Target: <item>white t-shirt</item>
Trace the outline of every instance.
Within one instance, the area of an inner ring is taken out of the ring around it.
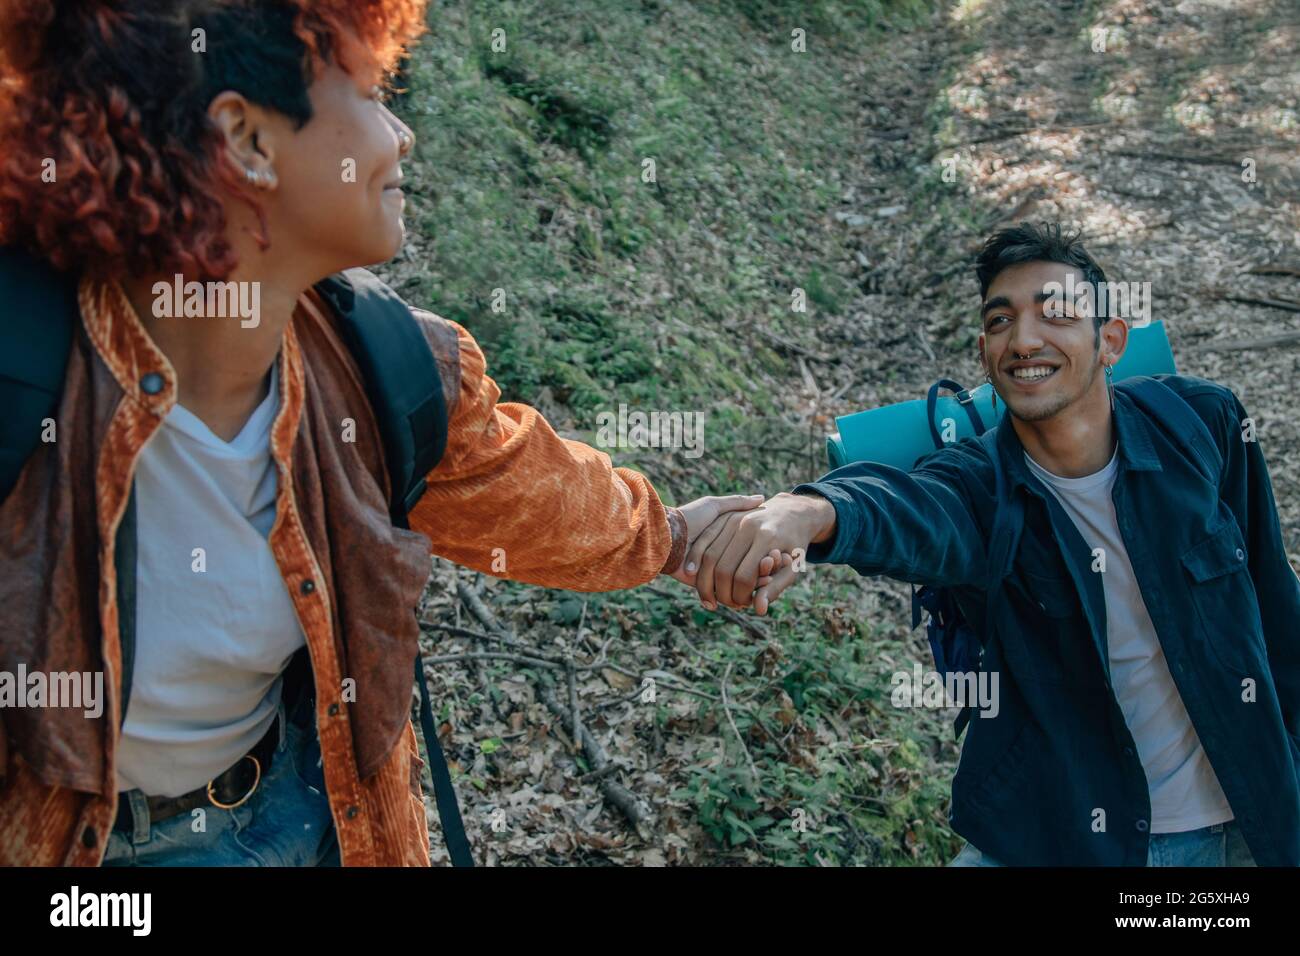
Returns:
[[[138,788],[148,795],[176,796],[206,784],[251,749],[269,728],[279,703],[282,671],[305,638],[267,540],[276,512],[277,471],[270,455],[270,432],[279,406],[278,369],[273,365],[269,393],[233,441],[225,442],[178,403],[142,450],[136,472],[138,536],[136,643],[131,694],[118,752],[117,783],[119,791]]]
[[[1118,449],[1104,469],[1081,478],[1063,478],[1046,471],[1025,452],[1027,465],[1055,496],[1091,549],[1103,548],[1106,569],[1101,573],[1106,610],[1106,630],[1112,685],[1146,774],[1150,792],[1152,833],[1184,832],[1233,819],[1233,814],[1182,702],[1143,599],[1118,526],[1112,495],[1118,467]]]

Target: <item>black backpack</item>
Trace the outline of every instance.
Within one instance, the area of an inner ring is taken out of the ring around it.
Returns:
[[[425,476],[440,461],[446,445],[448,420],[437,363],[407,304],[368,270],[357,268],[340,273],[319,282],[315,289],[335,308],[345,340],[363,375],[366,393],[379,426],[393,492],[389,514],[395,526],[408,528],[407,514],[425,491]],[[7,413],[0,416],[0,502],[7,498],[28,458],[38,448],[44,420],[55,416],[62,393],[68,357],[79,316],[75,280],[29,254],[13,248],[0,248],[0,405]],[[442,830],[454,866],[474,866],[447,764],[439,742],[421,659],[417,652],[414,675],[421,697],[420,716]],[[121,713],[124,719],[130,695],[134,647],[135,542],[132,535],[119,534],[117,555],[123,674]],[[134,487],[126,509],[131,512],[135,505]],[[127,515],[121,524],[134,526]]]

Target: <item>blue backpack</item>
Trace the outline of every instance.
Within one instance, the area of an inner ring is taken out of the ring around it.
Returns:
[[[959,606],[953,589],[924,585],[919,588],[912,585],[912,629],[920,625],[923,608],[929,615],[925,628],[937,671],[946,681],[949,674],[975,674],[979,672],[984,641]],[[998,493],[998,518],[1008,510],[1002,506],[1004,480],[995,442],[996,432],[986,427],[968,391],[951,379],[943,378],[930,387],[927,397],[927,419],[935,449],[943,449],[945,443],[935,423],[935,412],[940,388],[950,390],[970,418],[975,434],[984,445],[995,471]],[[1009,550],[1010,542],[1002,524],[995,518],[992,542],[1004,550]],[[954,724],[955,734],[959,738],[970,718],[971,706],[963,706]],[[990,569],[1001,566],[1002,560],[990,561]]]
[[[995,473],[997,508],[991,533],[986,587],[987,609],[982,631],[971,625],[958,602],[953,589],[925,585],[912,588],[912,628],[920,624],[922,608],[930,614],[925,627],[937,670],[947,683],[948,674],[977,674],[980,670],[982,650],[988,635],[992,634],[992,612],[1001,580],[1006,576],[1023,524],[1023,501],[1018,497],[1007,497],[1005,478],[996,446],[996,428],[986,428],[967,391],[950,379],[941,379],[929,388],[927,409],[930,431],[936,450],[946,446],[933,420],[940,388],[949,389],[968,412],[976,435],[984,446]],[[1150,416],[1169,425],[1169,431],[1187,452],[1207,481],[1217,485],[1223,464],[1222,454],[1203,419],[1182,397],[1161,381],[1161,376],[1134,375],[1117,384]],[[954,722],[955,735],[959,737],[970,719],[972,707],[964,706]]]

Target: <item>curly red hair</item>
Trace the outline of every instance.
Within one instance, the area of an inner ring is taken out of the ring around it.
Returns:
[[[261,216],[259,201],[220,157],[221,135],[205,114],[212,86],[240,77],[249,98],[287,111],[302,124],[311,116],[304,89],[326,60],[348,69],[340,54],[342,36],[355,37],[389,73],[424,29],[424,0],[0,0],[0,213],[0,245],[24,246],[62,270],[117,276],[179,272],[202,279],[225,279],[237,262],[225,235],[226,220],[214,187],[219,183],[242,196]],[[278,48],[264,55],[278,81],[257,83],[263,64],[246,51],[261,44],[269,17],[282,24]],[[214,42],[226,42],[230,56],[195,57],[191,42],[195,24],[216,26]]]

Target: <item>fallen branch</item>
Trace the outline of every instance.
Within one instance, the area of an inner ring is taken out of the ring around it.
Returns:
[[[1223,295],[1222,300],[1227,301],[1273,308],[1294,312],[1300,312],[1300,301],[1282,298]]]
[[[1216,351],[1247,350],[1258,348],[1266,348],[1300,342],[1300,330],[1276,335],[1253,339],[1239,340],[1213,341],[1205,342],[1192,346],[1193,350]]]
[[[575,735],[580,735],[580,744],[594,772],[602,771],[611,763],[602,746],[586,728],[575,722],[573,714],[558,700],[548,678],[544,675],[538,682],[539,696],[549,709],[570,726],[575,728]],[[599,780],[603,796],[619,809],[643,839],[648,839],[647,814],[637,797],[625,787],[608,777],[603,777]]]
[[[601,769],[593,771],[584,775],[579,778],[579,783],[594,783],[622,770],[621,765],[611,762]]]
[[[583,750],[592,769],[598,771],[609,765],[611,761],[602,746],[586,728],[582,727],[580,718],[557,700],[548,674],[544,672],[539,677],[537,685],[540,699],[552,712],[573,729],[575,741]],[[603,797],[619,809],[643,839],[648,839],[647,826],[647,813],[633,793],[615,780],[606,777],[599,781]],[[458,594],[469,610],[489,632],[500,636],[508,646],[517,646],[518,642],[512,630],[501,624],[479,596],[458,580],[457,585]],[[544,662],[549,667],[561,666]]]
[[[510,646],[511,642],[504,638],[466,628],[421,620],[420,623],[425,629],[441,631],[455,635],[469,637],[484,641],[503,644]],[[528,655],[558,666],[565,666],[565,660],[541,651],[529,650]]]
[[[1240,157],[1224,157],[1205,154],[1177,153],[1173,152],[1117,149],[1106,150],[1106,155],[1151,160],[1175,162],[1183,162],[1201,165],[1226,165],[1240,167],[1241,163]]]
[[[766,630],[755,622],[736,612],[725,605],[719,604],[717,610],[730,621],[742,627],[760,639],[766,641],[771,637]],[[649,584],[645,584],[641,588],[664,598],[680,602],[683,600],[679,596]]]
[[[732,666],[732,664],[728,662],[721,683],[721,695],[723,708],[728,721],[740,745],[748,763],[751,775],[751,781],[757,785],[758,773],[751,754],[734,720],[727,694],[727,683]]]
[[[1111,120],[1086,121],[1078,124],[1016,127],[995,127],[985,134],[953,144],[942,146],[929,156],[931,162],[939,155],[966,147],[1013,138],[1033,133],[1045,133],[1066,132],[1111,124]]]
[[[755,331],[763,338],[767,340],[776,350],[791,353],[797,356],[802,356],[824,363],[833,362],[832,358],[814,352],[791,341],[785,340],[763,328],[758,326],[754,326]]]
[[[516,653],[496,652],[467,652],[459,654],[436,655],[422,658],[426,664],[453,663],[470,661],[499,659],[532,666],[540,666],[550,668],[561,668],[565,665],[538,658]]]

